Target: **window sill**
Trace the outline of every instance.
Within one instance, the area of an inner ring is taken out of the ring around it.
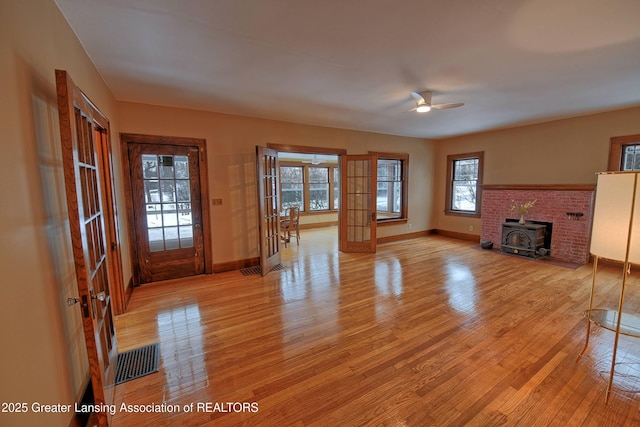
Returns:
[[[302,216],[307,216],[333,214],[337,214],[339,210],[315,210],[311,211],[301,211],[300,214]]]
[[[446,210],[444,211],[445,215],[472,218],[480,218],[482,213],[478,212],[468,212],[456,211]]]
[[[377,226],[393,225],[404,224],[408,222],[408,218],[395,218],[391,219],[378,219],[376,220]]]

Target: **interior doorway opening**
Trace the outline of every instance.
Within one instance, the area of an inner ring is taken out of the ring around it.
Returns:
[[[335,231],[339,221],[340,193],[340,182],[339,155],[327,154],[288,152],[278,152],[279,165],[281,213],[285,216],[291,208],[297,207],[299,211],[299,228],[303,230],[308,229],[327,228],[332,227]]]

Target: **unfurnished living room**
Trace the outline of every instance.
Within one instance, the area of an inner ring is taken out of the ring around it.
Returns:
[[[0,426],[632,426],[640,424],[640,4],[635,0],[338,1],[224,0],[0,0],[0,76],[5,83],[0,108],[2,171],[0,322]]]

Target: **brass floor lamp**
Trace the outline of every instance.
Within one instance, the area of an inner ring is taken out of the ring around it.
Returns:
[[[621,334],[640,338],[640,319],[632,314],[624,312],[625,293],[631,264],[640,264],[640,172],[607,172],[598,174],[590,251],[594,258],[591,292],[588,310],[584,313],[588,320],[586,342],[580,356],[584,354],[588,346],[592,323],[615,333],[611,365],[605,399],[608,402],[612,388],[615,371],[619,338]],[[596,281],[599,258],[623,262],[623,272],[617,309],[594,308],[594,295],[596,291]]]

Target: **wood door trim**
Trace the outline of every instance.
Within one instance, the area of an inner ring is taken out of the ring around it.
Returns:
[[[103,195],[104,201],[104,212],[105,230],[109,241],[107,249],[111,255],[108,258],[108,267],[112,277],[110,281],[111,287],[112,305],[113,315],[119,315],[125,312],[127,301],[124,285],[124,276],[122,264],[121,242],[119,237],[118,214],[113,174],[112,157],[109,122],[107,120],[104,127],[100,120],[94,120],[98,128],[106,133],[106,137],[100,131],[99,152],[104,180],[103,185],[105,190]]]
[[[317,154],[336,155],[338,156],[347,154],[347,150],[334,148],[320,147],[305,146],[286,144],[268,143],[266,147],[275,150],[279,152],[289,152],[300,153]]]
[[[140,267],[138,262],[137,241],[134,214],[133,192],[131,184],[131,166],[129,160],[128,143],[143,144],[189,146],[197,147],[199,151],[199,166],[202,221],[203,246],[205,269],[205,274],[213,274],[212,245],[209,200],[209,186],[207,162],[206,139],[200,138],[165,136],[142,134],[120,133],[121,160],[123,167],[123,182],[125,197],[125,207],[127,223],[127,231],[130,238],[136,239],[131,245],[130,257],[132,265],[134,286],[140,286]]]

